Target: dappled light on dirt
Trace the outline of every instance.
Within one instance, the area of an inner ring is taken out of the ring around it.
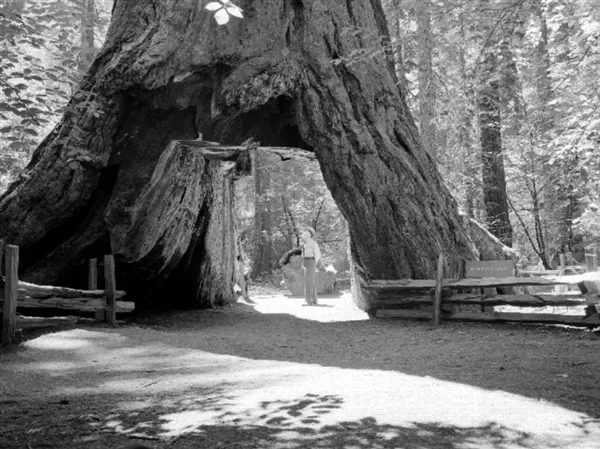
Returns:
[[[93,346],[93,335],[86,333],[73,332],[68,334],[62,333],[58,333],[49,335],[45,338],[36,340],[36,342],[32,344],[32,347],[43,350],[57,350],[62,351],[80,349]]]
[[[45,335],[25,343],[26,351],[18,358],[4,365],[3,370],[17,376],[35,375],[44,378],[48,389],[45,394],[75,403],[106,401],[109,407],[83,418],[83,432],[100,441],[104,433],[170,442],[171,447],[187,448],[191,438],[207,447],[219,447],[231,441],[247,441],[249,447],[273,448],[330,447],[359,448],[447,448],[468,449],[495,448],[566,448],[597,449],[600,441],[600,421],[553,404],[501,391],[493,391],[464,384],[388,370],[342,368],[305,363],[253,359],[213,353],[193,348],[190,344],[165,344],[165,333],[150,329],[130,327],[120,329],[72,330]]]

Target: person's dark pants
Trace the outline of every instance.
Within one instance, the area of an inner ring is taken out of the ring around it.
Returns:
[[[304,258],[303,263],[305,274],[305,300],[308,305],[317,305],[316,288],[316,262],[314,258]]]

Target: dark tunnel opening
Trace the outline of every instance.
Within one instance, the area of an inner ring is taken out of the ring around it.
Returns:
[[[293,113],[292,99],[279,97],[268,102],[258,109],[243,114],[228,116],[219,116],[212,122],[209,128],[201,131],[205,139],[227,145],[237,145],[251,138],[259,142],[261,146],[275,146],[299,148],[313,152],[313,148],[302,139]]]

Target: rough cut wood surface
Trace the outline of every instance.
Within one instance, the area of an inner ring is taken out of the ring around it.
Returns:
[[[254,148],[250,146],[222,145],[215,142],[209,142],[198,140],[191,141],[189,140],[181,140],[176,142],[179,146],[195,150],[203,154],[205,158],[212,160],[226,160],[231,159],[235,160],[240,154]],[[314,153],[304,149],[289,147],[259,146],[255,148],[263,152],[273,153],[278,155],[285,160],[300,160],[311,161],[316,159]]]
[[[93,311],[106,309],[107,306],[105,298],[80,298],[76,297],[64,298],[57,297],[39,298],[26,297],[17,301],[17,308],[41,308],[86,311]],[[116,313],[131,313],[135,308],[135,303],[130,301],[124,301],[116,300]],[[3,304],[3,299],[0,299],[0,304]]]
[[[30,329],[28,330],[39,328],[51,327],[76,324],[78,319],[75,317],[55,317],[51,318],[29,317],[17,317],[17,329]]]
[[[22,281],[18,281],[18,286],[19,294],[18,296],[19,300],[24,300],[27,298],[43,299],[50,298],[83,298],[88,299],[101,298],[105,298],[105,294],[104,290],[82,290],[63,287],[39,285]],[[126,292],[122,291],[116,291],[116,299],[121,300],[126,296]],[[0,299],[3,298],[3,292],[0,290]]]
[[[91,311],[106,309],[106,299],[104,290],[82,290],[62,287],[38,285],[22,281],[18,281],[18,298],[17,307],[22,308],[54,308],[70,310]],[[122,291],[116,291],[117,309],[117,313],[125,313],[132,312],[135,308],[135,303],[130,301],[122,301],[126,296],[126,292]],[[0,304],[3,304],[4,293],[3,289],[0,289]]]
[[[582,306],[600,304],[600,295],[595,295],[584,296],[578,295],[535,295],[531,294],[523,295],[499,295],[487,298],[483,295],[477,294],[457,294],[443,300],[443,304],[471,304],[487,306],[493,306],[508,305],[526,307],[569,306]],[[433,299],[429,296],[419,296],[415,295],[405,296],[400,296],[378,298],[381,305],[400,305],[404,306],[417,305],[429,305],[433,304]]]

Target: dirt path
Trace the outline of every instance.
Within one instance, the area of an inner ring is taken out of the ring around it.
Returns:
[[[30,339],[15,349],[0,351],[0,448],[118,448],[130,441],[141,441],[153,448],[372,448],[567,448],[598,449],[600,445],[600,337],[590,332],[555,327],[453,323],[431,331],[427,323],[389,320],[368,321],[363,313],[353,308],[348,295],[324,298],[321,307],[303,307],[301,299],[287,297],[277,290],[254,290],[254,305],[240,303],[222,310],[148,314],[115,329],[102,326],[84,325]]]

